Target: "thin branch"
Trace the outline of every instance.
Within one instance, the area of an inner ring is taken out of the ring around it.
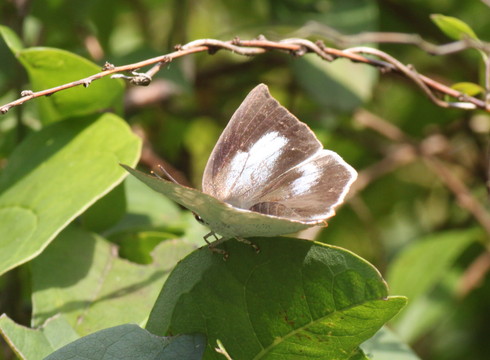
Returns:
[[[490,52],[490,43],[484,42],[474,39],[468,38],[441,45],[434,44],[423,39],[420,35],[394,32],[364,32],[352,35],[345,35],[333,28],[315,21],[311,21],[294,33],[298,36],[309,36],[313,35],[323,37],[328,39],[339,47],[349,47],[355,45],[370,43],[385,43],[409,45],[414,45],[431,55],[446,55],[472,48],[481,50],[487,53]]]
[[[487,108],[490,108],[490,55],[486,55],[484,60],[485,70],[485,101]]]
[[[486,209],[471,193],[467,186],[449,168],[449,166],[439,159],[436,155],[444,152],[448,146],[446,140],[439,135],[433,135],[418,143],[414,141],[400,129],[393,124],[365,111],[363,111],[353,118],[362,125],[375,131],[389,139],[397,142],[397,151],[390,151],[386,159],[370,168],[361,171],[358,179],[354,185],[355,192],[359,191],[371,181],[380,176],[414,160],[420,158],[424,161],[426,165],[454,195],[460,206],[468,211],[480,224],[486,233],[490,234],[490,214]]]
[[[447,94],[452,96],[463,101],[464,102],[450,102],[444,101],[436,97],[436,96],[429,87],[429,83],[425,80],[431,80],[417,73],[413,67],[414,66],[406,66],[391,56],[380,50],[367,47],[357,47],[348,49],[343,52],[348,52],[370,54],[377,56],[393,66],[396,70],[404,75],[411,80],[424,91],[429,98],[431,100],[437,105],[441,107],[447,108],[451,107],[469,110],[478,108],[474,103],[470,103],[467,96],[458,92],[453,89],[444,86],[441,84],[430,83],[433,85],[437,85],[439,91]]]
[[[461,207],[465,209],[471,213],[475,219],[479,222],[486,232],[490,235],[490,215],[482,205],[482,204],[475,199],[465,184],[442,162],[438,159],[432,156],[424,156],[423,158],[426,164],[440,179],[444,183],[448,189],[452,191]]]
[[[129,80],[135,85],[148,85],[153,75],[165,64],[181,57],[196,53],[205,52],[212,54],[221,49],[243,56],[256,56],[266,52],[277,50],[286,52],[296,56],[302,56],[308,53],[313,53],[326,61],[333,61],[338,58],[345,58],[377,67],[382,71],[390,71],[398,73],[406,77],[418,85],[437,106],[465,109],[482,109],[490,112],[490,109],[483,100],[466,95],[425,76],[419,74],[411,67],[403,64],[386,53],[379,50],[367,47],[358,47],[342,50],[327,47],[321,42],[314,43],[305,39],[295,38],[278,41],[271,41],[260,37],[254,40],[243,40],[236,39],[229,41],[223,41],[212,39],[204,39],[196,40],[184,45],[178,46],[174,52],[135,63],[122,66],[115,66],[111,64],[106,64],[100,73],[95,74],[86,78],[52,88],[35,92],[28,90],[22,92],[20,98],[0,107],[0,113],[4,114],[13,107],[18,106],[28,101],[38,97],[51,95],[59,91],[82,85],[88,87],[92,82],[107,76],[121,77]],[[447,102],[442,100],[437,96],[441,94],[448,95],[458,100],[457,102]],[[136,73],[137,70],[150,65],[156,65],[146,73]],[[366,54],[377,57],[376,59],[362,55]],[[123,75],[130,72],[132,76]]]
[[[458,294],[459,298],[463,298],[467,296],[471,291],[481,286],[486,277],[490,270],[490,253],[488,250],[481,253],[466,269],[459,283],[458,290]]]

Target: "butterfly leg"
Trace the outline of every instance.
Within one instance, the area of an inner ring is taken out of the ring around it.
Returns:
[[[212,232],[210,232],[203,237],[205,241],[208,245],[210,251],[216,253],[223,255],[223,260],[227,260],[229,256],[228,252],[222,249],[216,248],[216,244],[217,246],[225,240],[223,237],[219,238],[217,237],[216,233]],[[215,240],[211,242],[207,239],[212,236],[216,239]]]
[[[254,249],[256,253],[258,253],[260,252],[260,248],[255,244],[251,241],[247,239],[239,237],[236,237],[237,241],[244,243],[250,246]]]

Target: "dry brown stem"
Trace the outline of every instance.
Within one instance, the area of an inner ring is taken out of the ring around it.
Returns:
[[[116,66],[106,63],[101,72],[79,80],[48,89],[35,92],[28,90],[23,91],[20,98],[0,107],[0,113],[4,114],[12,108],[38,97],[51,95],[59,91],[78,86],[88,87],[92,82],[107,76],[120,77],[126,78],[136,85],[147,85],[151,80],[152,76],[166,64],[180,57],[202,52],[214,53],[219,50],[226,50],[242,56],[256,56],[269,51],[283,51],[298,57],[310,53],[315,54],[324,60],[331,62],[338,58],[346,58],[355,62],[359,62],[379,68],[382,72],[391,71],[406,77],[418,85],[437,106],[465,109],[482,109],[490,112],[484,100],[466,95],[443,84],[418,73],[411,66],[403,64],[385,52],[369,47],[355,47],[342,50],[327,47],[321,42],[312,42],[306,39],[296,38],[286,39],[279,41],[271,41],[261,37],[253,40],[244,40],[236,39],[229,41],[222,41],[214,39],[202,39],[193,41],[186,44],[177,46],[175,51],[168,54],[144,60],[136,63],[120,66]],[[145,73],[139,74],[134,72],[149,65],[155,65]],[[441,95],[448,95],[457,100],[453,102],[444,101],[440,97]],[[464,49],[465,47],[459,45],[458,50]],[[131,76],[122,75],[126,73],[132,73]],[[471,47],[472,44],[466,44],[466,48]]]

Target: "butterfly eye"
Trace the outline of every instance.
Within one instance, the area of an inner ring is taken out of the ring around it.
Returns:
[[[206,223],[198,214],[194,213],[193,213],[196,220],[196,221],[200,223],[200,224],[207,225]]]

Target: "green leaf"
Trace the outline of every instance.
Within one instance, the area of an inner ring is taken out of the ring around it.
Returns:
[[[433,22],[438,26],[440,30],[444,33],[450,38],[454,40],[459,40],[463,39],[467,37],[474,39],[479,39],[475,33],[471,28],[471,27],[461,20],[457,18],[449,16],[445,16],[441,14],[432,14],[430,17]]]
[[[136,163],[140,150],[140,140],[131,131],[123,120],[113,114],[105,114],[97,117],[74,119],[53,125],[33,134],[17,147],[0,177],[0,274],[37,256],[64,227],[98,199],[107,193],[123,180],[126,174],[119,166],[118,162]]]
[[[393,320],[396,332],[406,341],[412,343],[429,331],[439,326],[442,321],[446,321],[457,308],[462,299],[458,296],[458,289],[461,279],[461,269],[450,269],[443,276],[435,288],[410,301],[406,309]]]
[[[151,255],[152,250],[160,243],[167,240],[175,239],[175,235],[170,233],[154,231],[145,231],[141,232],[126,234],[117,238],[114,242],[119,246],[119,252],[122,257],[134,262],[142,264],[148,264],[152,262],[153,258]]]
[[[479,85],[474,83],[468,82],[460,82],[452,85],[451,88],[458,91],[468,95],[471,96],[475,96],[481,94],[485,92],[485,89]]]
[[[31,329],[17,324],[4,314],[0,316],[0,331],[7,342],[19,358],[24,359],[33,360],[42,359],[57,349],[77,339],[78,335],[73,330],[66,320],[61,316],[50,319],[38,329]]]
[[[356,64],[344,59],[339,59],[332,63],[328,63],[320,58],[311,56],[292,60],[292,67],[297,77],[298,81],[315,101],[331,111],[352,111],[370,98],[372,89],[377,79],[377,73],[375,69],[367,67],[362,64]]]
[[[68,359],[77,360],[108,360],[119,359],[160,360],[198,360],[202,358],[202,354],[205,346],[205,338],[201,335],[183,335],[170,338],[166,338],[155,336],[133,324],[127,324],[111,328],[102,330],[78,340],[57,351],[46,358],[46,360],[64,360]]]
[[[122,233],[132,233],[147,230],[174,228],[178,228],[181,223],[181,212],[176,204],[163,195],[158,194],[143,183],[134,177],[130,176],[125,179],[125,195],[127,206],[126,213],[120,221],[112,228],[108,232],[111,238]],[[184,228],[179,228],[180,232],[183,232]]]
[[[120,221],[126,212],[126,204],[124,183],[121,183],[106,195],[95,203],[86,211],[81,215],[81,221],[85,228],[95,232],[101,232],[113,226]]]
[[[447,231],[430,235],[413,243],[408,247],[396,258],[392,262],[387,273],[387,279],[391,289],[395,293],[407,296],[409,301],[413,301],[418,297],[430,290],[442,277],[448,270],[459,255],[473,242],[478,241],[481,235],[481,229],[470,229],[468,230]]]
[[[41,121],[45,124],[52,123],[70,117],[91,114],[102,110],[113,109],[120,110],[122,106],[122,100],[124,84],[120,79],[111,79],[106,77],[95,81],[87,88],[80,86],[60,91],[50,96],[36,99],[39,105]],[[17,57],[28,73],[33,91],[43,90],[61,85],[93,75],[101,71],[100,67],[84,58],[64,50],[47,48],[29,48],[18,52]]]
[[[261,248],[260,254],[256,254],[250,246],[231,240],[222,245],[229,254],[229,260],[223,261],[222,256],[206,250],[196,251],[179,263],[167,280],[151,313],[147,329],[156,334],[204,333],[208,339],[205,359],[222,359],[213,349],[218,338],[233,359],[266,358],[296,359],[300,356],[304,358],[346,359],[358,352],[358,346],[372,335],[404,306],[406,299],[399,297],[387,297],[387,287],[377,270],[365,261],[346,250],[313,242],[289,238],[256,238],[251,240]]]
[[[361,345],[362,350],[367,354],[367,358],[375,360],[420,360],[420,358],[387,327],[384,327],[372,337]]]
[[[212,151],[220,135],[222,128],[218,127],[210,118],[201,117],[193,120],[189,125],[185,133],[183,141],[186,149],[189,154],[191,162],[193,179],[192,179],[191,183],[196,184],[200,184],[202,180],[202,175],[204,171],[209,155]],[[199,142],[195,140],[199,138]]]
[[[169,272],[181,258],[191,251],[193,247],[177,240],[163,242],[153,252],[154,263],[147,265],[139,265],[117,257],[117,247],[98,236],[72,226],[70,226],[58,236],[46,250],[32,262],[33,313],[32,322],[35,327],[41,325],[50,317],[56,314],[63,314],[77,333],[83,336],[107,327],[128,323],[144,324],[163,284]]]
[[[1,36],[8,47],[12,52],[15,55],[23,49],[23,44],[21,40],[14,31],[9,28],[5,26],[0,25],[0,36]]]

